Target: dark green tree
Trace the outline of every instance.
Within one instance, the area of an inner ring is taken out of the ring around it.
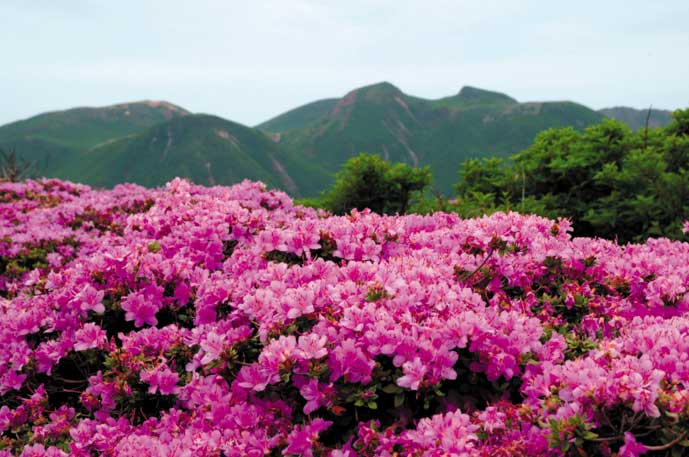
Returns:
[[[403,214],[407,212],[413,197],[423,192],[429,185],[431,181],[431,174],[428,167],[420,168],[414,168],[402,163],[391,163],[383,160],[377,155],[363,153],[348,160],[337,174],[335,182],[331,188],[323,193],[317,205],[322,207],[335,214],[345,214],[355,207],[360,210],[367,208],[381,214]]]
[[[512,156],[509,160],[489,159],[464,162],[457,188],[458,195],[454,209],[462,214],[473,216],[477,207],[493,210],[508,209],[545,215],[569,217],[575,222],[575,235],[604,237],[625,242],[642,240],[651,236],[682,237],[681,222],[689,218],[689,110],[677,110],[673,115],[674,121],[663,129],[644,129],[634,133],[619,121],[607,120],[580,133],[572,128],[550,129],[539,134],[529,148]]]

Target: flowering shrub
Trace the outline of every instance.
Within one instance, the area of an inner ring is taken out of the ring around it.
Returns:
[[[205,188],[177,179],[155,191],[127,184],[106,192],[52,179],[0,186],[0,455],[196,455],[430,456],[453,455],[637,455],[647,452],[681,455],[689,444],[689,245],[662,239],[624,246],[600,239],[571,239],[569,223],[507,212],[469,221],[450,215],[387,217],[363,211],[340,217],[293,205],[286,195],[248,181],[232,187]]]

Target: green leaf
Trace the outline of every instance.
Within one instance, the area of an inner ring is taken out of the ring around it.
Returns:
[[[399,408],[400,407],[404,404],[405,398],[403,394],[396,394],[394,398],[394,404],[395,408]]]
[[[391,394],[395,394],[399,393],[403,391],[403,389],[397,385],[393,383],[385,386],[381,389],[384,393]]]
[[[582,436],[585,440],[592,440],[598,438],[599,435],[598,434],[588,430],[584,432]]]

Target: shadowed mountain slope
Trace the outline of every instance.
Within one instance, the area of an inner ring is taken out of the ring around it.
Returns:
[[[331,106],[328,112],[314,119],[315,109],[308,109],[309,116],[302,116],[308,105],[286,113],[259,126],[266,130],[277,119],[290,119],[290,129],[280,131],[279,141],[286,149],[322,164],[325,169],[334,172],[349,158],[361,152],[377,153],[387,160],[402,161],[414,166],[430,165],[436,185],[443,192],[449,193],[457,179],[457,170],[460,163],[468,158],[488,156],[506,156],[528,146],[538,132],[552,127],[571,126],[582,129],[603,119],[602,115],[579,104],[568,102],[520,103],[507,95],[471,87],[463,87],[456,95],[435,100],[430,100],[407,95],[390,83],[383,82],[354,90],[334,102],[330,100],[323,102],[319,109]],[[300,127],[295,120],[301,118],[305,119]]]

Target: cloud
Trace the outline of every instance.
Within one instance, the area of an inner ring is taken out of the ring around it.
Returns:
[[[250,125],[315,97],[338,96],[355,87],[382,80],[390,80],[412,95],[439,97],[456,92],[465,83],[502,91],[521,99],[572,99],[597,107],[612,104],[644,106],[651,102],[659,106],[676,107],[689,103],[689,61],[689,36],[684,28],[689,21],[689,3],[679,0],[658,2],[585,0],[576,4],[534,0],[507,2],[503,0],[374,1],[354,0],[346,2],[328,0],[184,1],[86,0],[65,2],[8,0],[0,3],[0,17],[6,20],[0,32],[3,60],[0,82],[6,89],[0,109],[0,123],[47,109],[164,96],[174,102],[191,101],[191,109],[214,112]]]

